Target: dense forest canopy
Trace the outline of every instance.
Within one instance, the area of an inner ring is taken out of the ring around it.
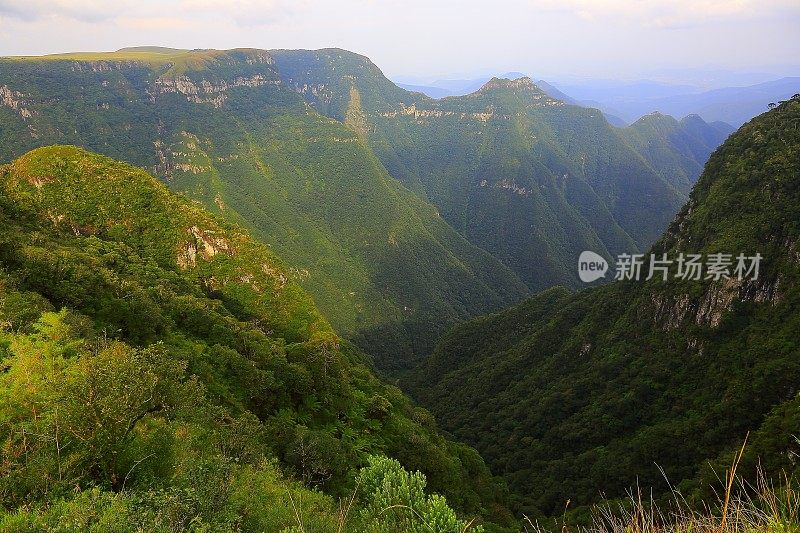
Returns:
[[[624,128],[611,125],[600,111],[554,98],[527,77],[493,78],[471,94],[435,99],[397,87],[368,58],[342,50],[186,50],[146,47],[113,52],[0,59],[0,530],[375,532],[507,532],[557,518],[585,524],[597,517],[597,504],[623,505],[633,486],[646,487],[658,505],[680,493],[681,504],[719,514],[712,489],[733,459],[746,484],[759,473],[778,477],[790,495],[800,447],[800,355],[797,343],[800,263],[800,96],[776,105],[738,130],[691,115],[679,120],[653,112]],[[584,249],[610,261],[622,254],[756,256],[762,259],[758,276],[667,277],[582,285],[575,266]]]
[[[437,338],[458,321],[501,309],[554,285],[577,286],[572,257],[589,248],[608,255],[645,249],[661,234],[683,202],[704,160],[729,132],[695,118],[674,124],[637,124],[622,130],[609,125],[600,111],[569,105],[548,96],[529,80],[493,80],[475,94],[437,101],[395,86],[369,59],[343,50],[302,51],[241,49],[227,51],[136,48],[102,54],[73,54],[0,60],[0,125],[0,162],[8,162],[35,147],[53,144],[73,144],[146,168],[173,189],[201,202],[205,208],[247,228],[257,239],[269,244],[338,332],[371,354],[382,371],[396,376],[431,352]]]

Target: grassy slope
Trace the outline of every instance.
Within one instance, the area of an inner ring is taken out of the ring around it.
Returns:
[[[597,501],[601,495],[620,498],[634,484],[667,492],[660,466],[674,487],[679,485],[687,498],[701,497],[706,483],[717,484],[707,461],[722,458],[715,468],[724,468],[748,431],[755,431],[742,472],[751,475],[759,461],[771,471],[793,467],[788,457],[797,452],[795,436],[800,430],[797,396],[800,373],[798,346],[798,248],[800,211],[797,158],[800,147],[800,102],[791,101],[743,126],[711,157],[687,204],[664,237],[653,246],[653,252],[761,253],[765,258],[758,280],[741,283],[660,281],[617,283],[572,294],[555,288],[515,308],[459,326],[446,336],[433,355],[407,383],[416,396],[432,409],[445,428],[478,448],[496,472],[503,473],[528,513],[560,514],[567,499],[579,506]]]

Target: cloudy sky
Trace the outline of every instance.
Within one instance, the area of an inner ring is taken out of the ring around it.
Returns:
[[[0,0],[0,55],[35,55],[68,51],[113,50],[126,46],[155,45],[183,48],[305,48],[340,47],[368,55],[390,76],[468,75],[489,72],[519,71],[542,76],[579,76],[613,78],[641,78],[658,69],[695,68],[800,75],[800,0],[495,0],[490,2],[345,0],[336,2],[285,0]]]

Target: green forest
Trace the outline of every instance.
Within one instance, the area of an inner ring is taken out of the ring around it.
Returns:
[[[579,286],[572,267],[573,256],[586,248],[610,255],[649,248],[677,213],[699,171],[699,165],[730,131],[697,118],[671,126],[614,128],[596,111],[566,104],[549,97],[529,81],[496,80],[474,95],[437,101],[396,87],[368,58],[335,48],[315,52],[278,50],[195,51],[136,49],[106,54],[66,54],[40,58],[0,59],[0,76],[12,91],[13,106],[0,106],[0,161],[8,162],[34,148],[50,144],[73,144],[146,168],[174,190],[202,203],[206,209],[248,229],[257,239],[270,245],[336,329],[372,356],[381,372],[396,378],[431,353],[437,339],[457,322],[502,309],[552,285]]]
[[[777,104],[736,131],[724,123],[652,113],[625,127],[612,126],[600,110],[556,99],[527,77],[493,78],[473,93],[436,99],[398,87],[369,58],[343,50],[187,50],[143,46],[112,52],[0,58],[0,531],[465,533],[469,532],[789,533],[800,530],[797,458],[800,453],[800,286],[800,95]],[[612,281],[621,254],[761,254],[759,276]],[[604,281],[585,286],[574,267],[582,250],[592,250],[611,262]]]
[[[169,531],[188,529],[200,531],[295,531],[299,509],[304,523],[318,531],[337,531],[341,500],[352,510],[347,517],[372,532],[418,519],[402,509],[385,517],[377,511],[384,501],[411,506],[422,514],[421,523],[440,522],[447,531],[461,531],[462,524],[440,494],[464,516],[506,519],[505,493],[474,450],[441,437],[429,412],[412,404],[397,388],[381,383],[370,370],[364,354],[335,334],[304,291],[290,279],[275,255],[244,232],[177,196],[142,170],[72,147],[46,147],[32,152],[1,169],[0,307],[1,417],[0,530],[75,529]]]
[[[601,490],[605,498],[625,498],[633,479],[664,497],[676,486],[684,497],[697,504],[713,498],[712,488],[750,432],[749,443],[739,471],[753,480],[759,465],[773,475],[795,472],[794,458],[798,452],[800,357],[796,340],[800,319],[797,313],[800,185],[798,181],[800,101],[792,100],[744,125],[712,155],[687,204],[651,251],[659,257],[664,253],[760,253],[764,258],[758,279],[624,281],[576,292],[560,288],[550,289],[516,307],[457,326],[442,339],[433,355],[405,383],[422,404],[429,405],[446,430],[476,447],[495,472],[502,475],[529,515],[554,516],[569,499],[578,514],[586,514]]]

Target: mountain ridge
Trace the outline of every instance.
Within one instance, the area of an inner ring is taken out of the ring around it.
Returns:
[[[653,160],[636,151],[622,130],[610,127],[598,111],[568,105],[550,97],[531,81],[490,80],[487,86],[465,96],[450,96],[436,100],[398,88],[362,56],[326,51],[283,51],[274,57],[285,82],[298,90],[317,111],[343,122],[353,89],[358,92],[361,114],[371,130],[366,138],[391,175],[438,206],[447,222],[474,244],[486,250],[511,267],[534,292],[555,284],[578,286],[570,267],[580,251],[594,247],[611,256],[624,249],[632,252],[648,245],[664,230],[685,199],[690,179],[672,161],[658,172],[651,167]],[[691,165],[684,154],[673,154],[674,147],[664,140],[660,144],[682,165]],[[501,194],[515,193],[524,199],[483,194],[487,187]],[[588,136],[596,140],[594,147],[580,141]]]

